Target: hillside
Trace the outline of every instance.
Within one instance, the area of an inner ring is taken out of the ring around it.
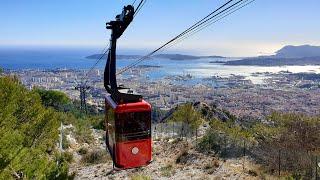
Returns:
[[[320,57],[320,46],[303,45],[299,46],[295,46],[289,45],[290,46],[286,46],[277,51],[275,57],[280,58],[297,58],[314,57]]]
[[[252,66],[276,66],[303,65],[301,66],[308,65],[320,65],[320,55],[319,57],[315,57],[297,58],[286,58],[266,57],[262,57],[250,58],[239,60],[225,62],[224,65],[243,66],[241,65]]]
[[[224,63],[226,65],[235,65],[262,66],[275,66],[296,65],[320,65],[320,46],[316,46],[304,45],[302,46],[286,46],[276,52],[276,54],[271,56],[263,56],[259,57],[247,58],[241,60],[231,61]]]
[[[112,171],[112,163],[110,159],[105,163],[92,164],[88,166],[73,167],[73,169],[77,171],[75,179],[91,179],[95,180],[104,179],[111,179],[120,180],[125,179],[138,180],[143,179],[147,180],[156,179],[175,179],[179,180],[192,179],[248,179],[257,180],[261,178],[255,174],[251,174],[252,169],[256,169],[260,167],[250,160],[246,160],[246,170],[242,170],[242,160],[235,158],[224,161],[223,159],[210,155],[208,155],[198,152],[193,145],[188,142],[170,139],[163,139],[165,138],[154,141],[153,146],[153,161],[150,165],[136,169],[132,169],[117,171]]]
[[[62,114],[57,112],[51,108],[45,107],[42,103],[40,95],[34,91],[28,91],[21,85],[16,77],[0,77],[0,161],[0,179],[54,179],[52,178],[65,179],[68,177],[68,163],[63,153],[59,153],[56,144],[59,138],[59,129],[62,118]]]
[[[181,104],[166,114],[158,109],[154,108],[153,118],[163,117],[161,122],[155,120],[152,124],[153,154],[153,160],[151,164],[145,167],[118,171],[113,171],[111,158],[106,150],[103,114],[98,114],[91,106],[87,115],[78,111],[78,102],[71,102],[63,92],[49,91],[39,89],[27,90],[20,83],[17,77],[0,77],[0,168],[0,179],[67,179],[71,178],[84,179],[191,179],[275,179],[280,172],[282,178],[293,179],[299,177],[306,179],[312,179],[315,175],[315,157],[320,156],[320,117],[295,114],[272,113],[262,121],[254,120],[240,119],[229,112],[213,104],[198,102]],[[62,131],[61,150],[58,145],[60,132]]]
[[[192,135],[191,136],[188,126],[179,126],[179,121],[177,116],[183,107],[189,107],[193,110],[187,109],[188,112],[191,112],[190,116],[194,116],[198,113],[202,113],[208,119],[212,118],[219,119],[216,115],[221,114],[225,115],[225,121],[232,121],[227,112],[224,113],[213,105],[210,106],[205,103],[194,103],[190,106],[181,105],[173,110],[170,118],[168,117],[165,122],[158,124],[154,124],[153,131],[153,160],[151,164],[145,167],[140,168],[117,171],[112,170],[112,162],[110,156],[103,162],[99,161],[99,158],[95,158],[97,162],[93,161],[91,163],[83,164],[83,158],[78,158],[78,162],[74,162],[71,166],[70,172],[75,174],[75,179],[138,179],[213,179],[217,178],[238,179],[260,179],[261,176],[255,172],[261,167],[249,158],[245,160],[241,156],[227,158],[220,156],[218,151],[214,152],[209,145],[205,148],[198,148],[204,146],[205,138],[210,125],[206,122],[199,127],[198,136]],[[95,142],[90,147],[88,151],[96,152],[105,151],[102,138],[98,138],[105,132],[94,130]],[[171,123],[172,118],[178,120],[174,126]],[[76,143],[78,148],[86,146],[84,144]],[[214,139],[212,140],[212,147],[216,147]],[[181,127],[186,128],[180,132]],[[206,152],[201,150],[206,148]]]

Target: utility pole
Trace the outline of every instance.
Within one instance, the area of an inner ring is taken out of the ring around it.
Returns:
[[[80,91],[80,110],[83,112],[87,113],[86,97],[86,92],[90,87],[85,84],[80,84],[76,86],[75,89]]]

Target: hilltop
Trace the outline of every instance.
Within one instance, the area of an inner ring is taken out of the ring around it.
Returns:
[[[231,61],[224,63],[226,65],[239,65],[260,66],[274,66],[295,65],[320,65],[320,46],[313,46],[307,45],[297,46],[293,46],[289,45],[291,46],[286,46],[277,51],[275,55],[269,56],[263,56],[250,58],[246,58],[241,60]]]
[[[307,45],[295,46],[289,45],[287,46],[286,46],[277,51],[275,56],[273,57],[282,58],[298,58],[315,57],[320,57],[320,46],[315,46]]]

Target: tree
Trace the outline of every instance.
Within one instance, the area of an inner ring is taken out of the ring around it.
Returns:
[[[33,90],[40,95],[43,106],[44,105],[47,107],[53,107],[54,109],[62,111],[67,104],[70,103],[70,99],[62,92],[50,90],[37,89]]]
[[[309,180],[312,176],[312,171],[313,157],[319,155],[320,149],[320,117],[312,117],[305,115],[288,113],[290,114],[274,113],[268,117],[269,123],[267,124],[258,124],[254,126],[253,131],[257,140],[259,145],[254,153],[262,160],[267,163],[270,168],[274,170],[274,167],[279,167],[278,171],[285,170],[294,173],[295,177],[304,176]]]
[[[58,139],[58,129],[62,118],[61,113],[54,111],[43,106],[39,94],[33,91],[28,91],[13,77],[0,77],[0,161],[0,179],[24,178],[29,179],[48,179],[54,172],[56,178],[62,178],[67,176],[68,170],[65,162],[63,159],[57,160],[58,156],[54,148]]]
[[[193,130],[197,130],[203,121],[200,112],[196,111],[191,103],[187,103],[178,107],[176,111],[173,114],[171,120],[175,122],[179,122],[182,124],[181,127],[181,134],[183,135],[187,135],[183,132],[186,131],[186,128]]]

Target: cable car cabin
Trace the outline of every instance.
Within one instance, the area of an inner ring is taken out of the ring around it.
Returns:
[[[141,95],[135,93],[129,88],[124,88],[124,86],[118,86],[116,76],[116,47],[117,41],[132,21],[134,16],[134,7],[130,5],[124,7],[122,13],[116,16],[115,21],[106,22],[106,28],[111,30],[110,46],[108,50],[108,54],[104,74],[104,87],[110,95],[105,97],[105,106],[106,144],[112,158],[115,166],[122,169],[138,167],[148,165],[151,161],[151,106],[143,100]]]
[[[106,144],[109,151],[112,157],[114,164],[117,168],[123,168],[123,169],[139,167],[147,165],[151,162],[151,155],[152,151],[151,144],[151,105],[143,100],[136,102],[125,103],[121,104],[117,104],[112,98],[112,96],[106,96],[105,101],[105,109],[106,138]]]

